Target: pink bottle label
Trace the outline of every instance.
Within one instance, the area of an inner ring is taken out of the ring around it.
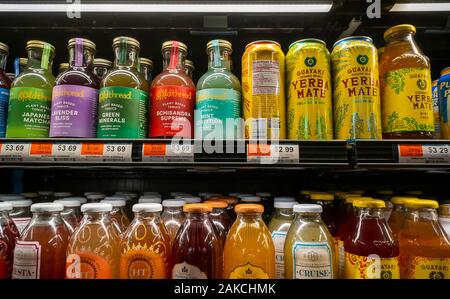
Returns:
[[[98,90],[93,88],[74,85],[60,85],[53,88],[51,117],[50,130],[50,137],[68,137],[91,138],[95,137],[96,133],[96,119],[98,95]]]

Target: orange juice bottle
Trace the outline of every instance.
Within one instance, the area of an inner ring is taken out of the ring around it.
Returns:
[[[171,250],[170,237],[159,215],[162,210],[162,205],[157,203],[143,203],[136,204],[131,208],[135,214],[134,219],[124,234],[121,242],[120,271],[120,278],[135,279],[165,279],[169,278],[169,269],[171,254]]]
[[[263,206],[258,204],[239,204],[234,208],[237,214],[237,218],[229,232],[225,243],[224,254],[224,278],[245,279],[275,279],[275,250],[271,235],[269,230],[262,219],[262,214],[264,210]]]
[[[450,279],[450,242],[438,220],[437,210],[439,206],[437,201],[429,200],[416,199],[404,201],[407,211],[405,222],[398,235],[400,250],[400,262],[401,278],[418,279]]]
[[[406,216],[406,211],[405,206],[404,204],[406,200],[416,199],[418,198],[401,196],[396,196],[391,198],[391,201],[394,206],[391,214],[388,221],[388,224],[394,236],[394,238],[397,238],[397,236],[400,230],[404,224]]]
[[[81,222],[72,235],[67,248],[66,271],[66,278],[71,279],[109,279],[118,277],[119,263],[119,240],[116,235],[111,220],[110,213],[112,210],[112,205],[107,203],[89,203],[83,205],[81,209],[84,215]]]

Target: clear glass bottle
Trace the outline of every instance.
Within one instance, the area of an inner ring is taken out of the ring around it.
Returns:
[[[186,58],[185,63],[185,71],[186,75],[190,77],[192,80],[193,78],[193,73],[195,69],[193,62],[191,60],[187,60]]]
[[[82,205],[83,218],[80,224],[72,235],[67,248],[66,275],[66,279],[110,279],[119,277],[120,240],[115,233],[110,214],[112,210],[112,205],[105,203],[90,203]]]
[[[227,202],[218,200],[208,200],[203,203],[210,205],[212,210],[209,214],[210,219],[214,225],[217,231],[218,236],[221,241],[222,246],[224,246],[227,234],[233,222],[232,220],[226,211],[228,204]]]
[[[14,223],[10,217],[9,214],[13,207],[12,207],[11,203],[5,202],[0,202],[0,242],[1,246],[0,255],[0,279],[10,279],[12,276],[14,254],[14,250],[17,238],[19,237],[19,233]]]
[[[105,59],[99,58],[95,58],[93,62],[93,72],[97,77],[100,81],[105,77],[108,71],[112,69],[113,65],[114,64],[110,61]]]
[[[322,206],[315,204],[296,204],[293,209],[295,214],[294,220],[288,231],[284,247],[285,255],[285,277],[291,279],[331,279],[338,278],[338,268],[333,239],[327,227],[321,219]]]
[[[51,104],[52,90],[55,83],[55,79],[52,73],[52,65],[55,54],[55,47],[45,42],[35,40],[27,41],[26,51],[28,52],[28,63],[26,68],[13,82],[11,86],[8,111],[8,119],[7,124],[6,137],[11,138],[48,138],[50,125]]]
[[[113,225],[118,236],[119,237],[123,234],[128,227],[130,223],[130,221],[125,211],[126,202],[123,200],[111,197],[106,197],[105,199],[100,202],[103,203],[108,203],[112,205],[112,210],[110,214]]]
[[[139,197],[138,203],[161,203],[162,201],[161,197],[160,196],[150,195],[144,195]]]
[[[153,62],[150,59],[141,57],[140,59],[139,57],[139,71],[144,78],[145,78],[149,85],[151,85],[152,81]]]
[[[61,217],[63,221],[68,229],[70,235],[74,232],[76,228],[79,224],[81,220],[80,208],[81,204],[78,200],[63,199],[59,199],[54,201],[54,203],[58,203],[63,205],[64,209],[61,213]]]
[[[9,48],[5,43],[0,43],[0,138],[4,138],[6,133],[7,118],[8,108],[9,96],[11,85],[11,80],[5,73],[5,69],[9,52]]]
[[[285,268],[284,259],[285,253],[284,248],[286,236],[289,229],[294,218],[293,207],[298,202],[286,202],[278,201],[274,203],[274,208],[273,215],[269,223],[268,227],[271,234],[275,249],[275,255],[276,279],[285,279]]]
[[[171,252],[171,242],[170,237],[160,217],[160,213],[162,210],[162,205],[158,203],[145,203],[143,204],[134,204],[133,209],[135,217],[123,236],[121,243],[120,272],[120,278],[133,279],[165,279],[170,278]]]
[[[64,279],[65,275],[65,269],[66,251],[69,239],[69,232],[61,217],[60,213],[63,209],[63,205],[58,203],[38,203],[32,205],[31,209],[33,216],[29,224],[23,232],[17,242],[14,253],[13,278],[20,279]]]
[[[337,224],[334,203],[334,195],[326,193],[311,193],[310,198],[314,203],[322,206],[322,210],[321,217],[324,223],[326,224],[329,231],[333,238],[337,237]]]
[[[14,209],[10,212],[10,216],[14,222],[20,234],[21,234],[28,225],[31,219],[31,213],[30,208],[32,204],[32,200],[27,200],[21,199],[23,200],[16,200],[8,201],[12,204],[13,208]]]
[[[195,139],[213,139],[218,140],[239,139],[243,139],[243,125],[241,121],[241,86],[239,80],[231,71],[231,60],[232,48],[231,43],[225,40],[213,40],[207,43],[208,63],[208,71],[197,81],[195,127]]]
[[[183,200],[171,199],[161,201],[164,208],[161,218],[168,232],[172,242],[173,242],[179,229],[183,223],[185,219],[185,215],[183,211],[183,206],[187,203]]]
[[[69,63],[60,63],[58,67],[58,75],[68,70],[69,68]]]
[[[406,209],[404,204],[406,200],[412,200],[417,199],[419,198],[411,197],[395,196],[391,198],[391,203],[393,204],[393,208],[392,212],[388,221],[388,224],[395,238],[396,238],[400,230],[403,226],[406,218]]]

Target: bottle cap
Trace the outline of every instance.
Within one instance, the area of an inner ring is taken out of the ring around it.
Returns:
[[[170,196],[174,197],[176,196],[180,196],[178,195],[183,196],[192,196],[192,194],[184,192],[170,192]]]
[[[0,50],[6,53],[7,55],[9,52],[9,47],[5,44],[0,42]]]
[[[183,211],[187,213],[208,213],[212,211],[212,207],[206,204],[202,203],[193,203],[189,204],[185,204],[183,208]]]
[[[406,200],[404,203],[407,208],[428,208],[437,209],[440,207],[439,206],[438,202],[434,200],[420,199],[413,199],[411,200]]]
[[[9,202],[0,202],[0,211],[9,211],[13,209],[13,207],[11,203]]]
[[[177,196],[176,199],[180,199],[186,201],[186,203],[190,204],[193,203],[201,203],[202,201],[200,197],[190,196]]]
[[[145,195],[140,197],[138,202],[141,203],[156,203],[160,204],[162,200],[160,199],[162,198],[158,197]]]
[[[162,44],[162,52],[167,49],[172,47],[175,41],[167,41]],[[179,49],[185,51],[183,52],[187,52],[187,48],[186,44],[182,43],[183,42],[178,42],[178,47]]]
[[[80,201],[76,200],[62,199],[57,199],[59,200],[55,200],[52,202],[62,204],[63,206],[69,208],[76,207],[80,207],[81,205]]]
[[[345,201],[345,203],[349,203],[352,204],[355,199],[362,199],[360,198],[367,199],[373,199],[369,197],[362,197],[356,194],[348,194],[343,197]]]
[[[376,199],[365,200],[360,198],[353,200],[353,205],[354,207],[363,208],[385,208],[386,206],[384,201]]]
[[[275,197],[274,199],[274,203],[277,202],[295,202],[295,198],[294,197],[290,197],[282,196],[280,197]]]
[[[395,194],[396,193],[392,190],[380,190],[376,192],[378,195],[391,196]]]
[[[390,28],[385,31],[384,35],[384,39],[385,39],[390,35],[397,32],[402,31],[409,31],[413,33],[414,35],[416,32],[416,27],[412,25],[408,24],[400,24],[402,25],[397,25]]]
[[[95,194],[91,194],[85,195],[87,199],[92,200],[101,200],[105,198],[106,196],[106,195],[101,193],[97,193]]]
[[[13,208],[15,208],[28,207],[32,205],[32,200],[15,200],[11,201],[7,201],[12,204]]]
[[[72,38],[68,41],[68,45],[67,48],[69,49],[75,46],[76,40],[78,40],[82,42],[83,47],[89,48],[95,52],[96,51],[96,47],[95,43],[87,39],[83,38]]]
[[[106,199],[99,201],[102,203],[108,203],[112,205],[112,207],[122,207],[126,206],[126,201],[121,199],[112,198],[108,197],[104,198]]]
[[[187,203],[183,200],[175,199],[167,199],[162,201],[162,206],[165,207],[182,207]]]
[[[140,57],[139,59],[139,63],[142,65],[146,65],[150,67],[151,68],[153,68],[153,64],[152,60],[148,59],[149,58]]]
[[[25,199],[24,196],[16,194],[5,194],[0,197],[1,202],[2,201],[12,201],[23,200]]]
[[[264,206],[259,204],[239,204],[235,206],[235,212],[241,214],[254,213],[258,213],[260,214],[264,212]]]
[[[143,195],[145,196],[149,195],[147,196],[157,196],[161,198],[161,194],[158,192],[144,192]]]
[[[162,205],[158,203],[140,203],[133,205],[132,210],[134,212],[161,212],[162,210]]]
[[[274,205],[275,208],[284,209],[292,209],[295,204],[296,206],[297,202],[293,202],[291,201],[289,202],[275,202]]]
[[[240,199],[243,197],[255,196],[255,194],[245,193],[240,193],[236,196]]]
[[[315,204],[295,204],[293,207],[293,211],[296,213],[321,213],[322,211],[323,210],[321,205]]]
[[[32,48],[44,48],[44,45],[47,44],[50,46],[50,51],[53,53],[55,53],[55,47],[52,45],[43,41],[35,40],[31,40],[27,42],[26,49],[27,51]]]
[[[441,217],[450,217],[450,204],[446,203],[447,204],[441,204],[439,207],[439,211],[441,212],[439,212]]]
[[[81,204],[82,205],[87,203],[87,199],[84,197],[77,196],[75,197],[69,197],[63,198],[61,199],[68,200],[78,200]]]
[[[71,197],[72,195],[72,193],[70,192],[55,192],[54,195],[54,197]]]
[[[81,212],[85,213],[85,212],[89,213],[90,212],[111,212],[113,207],[112,206],[110,203],[86,203],[81,206]]]
[[[218,42],[220,48],[224,48],[228,50],[230,53],[232,50],[232,45],[229,41],[220,39],[216,39],[218,40],[212,40],[207,43],[207,53],[214,45],[214,44]]]
[[[106,198],[111,199],[122,200],[126,201],[130,201],[132,200],[130,196],[129,195],[121,194],[114,194],[114,195],[106,197],[105,200]]]
[[[58,212],[63,211],[64,207],[63,204],[59,203],[38,203],[31,205],[31,212]]]
[[[127,44],[131,45],[135,47],[140,48],[140,43],[135,39],[130,37],[120,36],[113,39],[113,48],[119,45],[123,42]]]
[[[311,193],[310,198],[311,200],[326,201],[332,201],[334,200],[334,196],[333,194],[325,193]]]
[[[113,64],[110,60],[99,58],[94,58],[93,63],[94,66],[103,66],[108,68],[112,68]]]
[[[113,196],[117,196],[115,195],[121,196],[125,196],[129,197],[129,200],[134,199],[138,197],[138,194],[132,192],[128,192],[118,191],[120,192],[116,192]]]
[[[224,209],[228,207],[228,203],[226,201],[216,200],[208,200],[204,202],[204,203],[210,206],[214,209]]]
[[[299,43],[318,43],[323,45],[326,46],[326,43],[322,40],[314,38],[306,38],[308,39],[304,39],[298,40],[294,42],[289,45],[289,49],[293,46]]]
[[[278,42],[270,40],[256,40],[258,41],[254,41],[248,44],[247,44],[245,48],[247,49],[249,47],[253,45],[260,44],[264,44],[273,45],[277,47],[281,47],[281,46]]]
[[[404,205],[405,201],[408,200],[412,200],[419,199],[415,197],[399,196],[395,196],[390,199],[390,201],[395,205]]]
[[[241,197],[241,202],[246,203],[259,203],[261,200],[262,199],[258,196],[243,196],[245,197]]]

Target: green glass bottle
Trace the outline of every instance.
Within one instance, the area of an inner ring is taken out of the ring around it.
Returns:
[[[241,102],[241,86],[239,80],[231,71],[231,59],[232,47],[231,43],[225,40],[212,40],[207,45],[207,51],[209,59],[208,66],[208,70],[199,80],[197,84],[195,122],[195,135],[196,139],[214,139],[218,140],[227,139],[238,139],[242,138]]]
[[[52,73],[52,65],[55,54],[55,47],[48,43],[36,40],[27,41],[26,51],[28,52],[28,63],[26,68],[13,82],[11,86],[8,110],[8,117],[6,135],[7,138],[47,138],[49,134],[51,108],[52,90],[55,83],[55,78]]]

